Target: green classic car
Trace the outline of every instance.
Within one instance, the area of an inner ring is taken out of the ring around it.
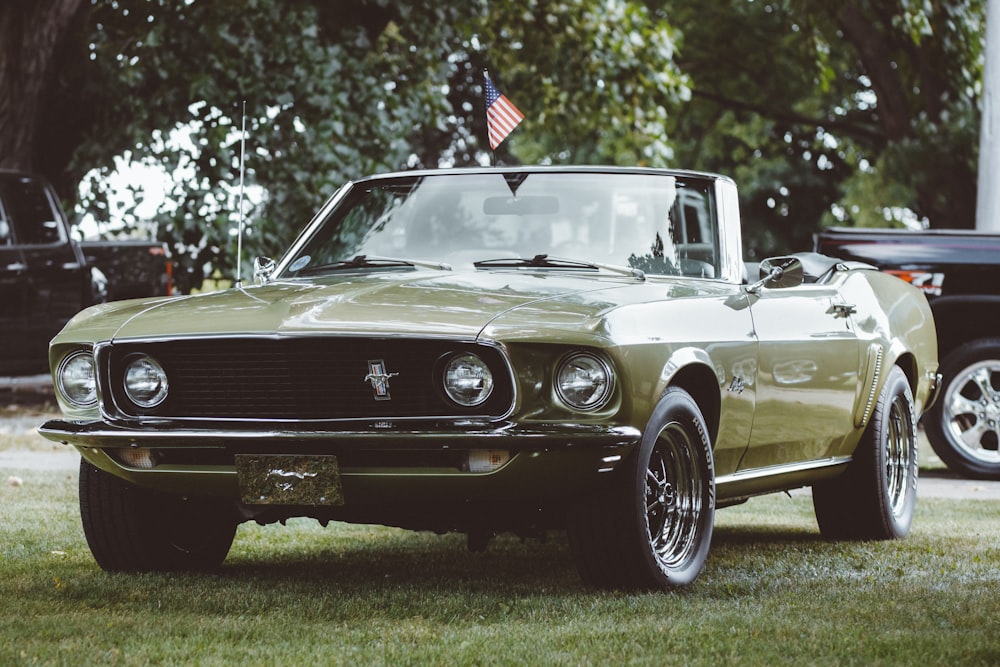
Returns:
[[[213,568],[225,559],[240,521],[274,522],[300,516],[468,534],[469,549],[483,549],[494,534],[565,530],[583,580],[604,587],[668,589],[693,582],[706,562],[716,509],[762,494],[811,485],[819,530],[826,537],[887,540],[909,534],[917,483],[916,421],[937,390],[936,331],[924,296],[909,284],[871,268],[808,253],[765,260],[749,275],[742,253],[736,185],[724,176],[683,171],[590,167],[410,171],[366,178],[345,185],[327,202],[280,261],[257,260],[254,285],[201,295],[103,304],[80,313],[50,344],[50,362],[63,417],[40,426],[42,435],[81,451],[80,500],[84,531],[96,562],[107,571]]]

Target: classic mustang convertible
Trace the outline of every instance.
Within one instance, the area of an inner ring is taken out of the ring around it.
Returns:
[[[721,175],[647,169],[566,167],[423,171],[376,176],[346,184],[330,199],[280,261],[257,260],[255,285],[195,296],[96,305],[77,316],[51,343],[50,362],[64,419],[44,423],[40,433],[81,451],[80,500],[84,532],[97,563],[107,571],[210,568],[224,561],[239,521],[273,522],[296,516],[467,533],[469,549],[484,549],[492,535],[565,529],[583,580],[599,586],[667,589],[693,582],[706,562],[716,509],[762,494],[811,485],[820,532],[826,537],[885,540],[907,535],[914,512],[917,477],[916,420],[936,392],[936,331],[924,296],[907,283],[868,267],[810,254],[770,258],[749,274],[742,257],[736,185]]]

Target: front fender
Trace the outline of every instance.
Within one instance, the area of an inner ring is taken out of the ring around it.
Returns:
[[[735,472],[748,444],[756,400],[756,360],[744,346],[730,350],[718,350],[715,358],[701,348],[685,347],[674,351],[661,369],[657,397],[662,397],[669,387],[680,387],[689,393],[702,411],[713,446],[716,474],[723,475]]]
[[[670,355],[660,372],[660,383],[657,387],[656,395],[661,396],[676,378],[681,371],[693,366],[702,366],[717,378],[719,386],[725,383],[725,371],[721,368],[717,368],[705,350],[693,347],[684,347],[676,350]]]

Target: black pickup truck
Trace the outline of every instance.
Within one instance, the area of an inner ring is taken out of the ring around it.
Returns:
[[[848,260],[866,261],[919,287],[928,298],[934,315],[938,338],[942,391],[932,409],[925,414],[923,425],[933,449],[949,468],[966,476],[987,479],[1000,479],[1000,235],[958,230],[936,230],[922,231],[831,228],[817,235],[814,249],[824,254]]]
[[[49,183],[39,175],[0,169],[0,377],[46,374],[48,370],[47,350],[49,341],[72,316],[87,306],[109,300],[134,297],[169,295],[172,289],[170,264],[164,244],[141,241],[123,241],[82,243],[72,240],[67,219]]]

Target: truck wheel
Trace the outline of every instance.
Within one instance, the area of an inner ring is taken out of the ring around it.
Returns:
[[[942,394],[928,412],[924,422],[925,431],[934,451],[950,469],[967,477],[1000,480],[1000,339],[983,339],[967,343],[953,350],[943,361],[940,369],[943,379]]]
[[[681,389],[670,388],[653,412],[639,448],[623,471],[627,475],[604,494],[581,503],[570,515],[569,530],[570,543],[582,578],[590,584],[611,588],[670,589],[692,583],[702,570],[709,549],[714,522],[715,496],[713,456],[705,422],[698,406],[689,394]]]
[[[224,560],[232,544],[238,522],[234,514],[218,501],[159,494],[131,484],[94,466],[83,459],[80,466],[79,493],[82,523],[89,547],[99,566],[106,571],[182,571],[215,569]]]
[[[917,475],[917,445],[915,407],[910,386],[905,375],[899,367],[893,367],[878,398],[870,421],[855,451],[854,458],[845,473],[835,478],[823,481],[813,486],[814,509],[821,533],[828,539],[882,540],[902,538],[908,535],[915,510]]]

